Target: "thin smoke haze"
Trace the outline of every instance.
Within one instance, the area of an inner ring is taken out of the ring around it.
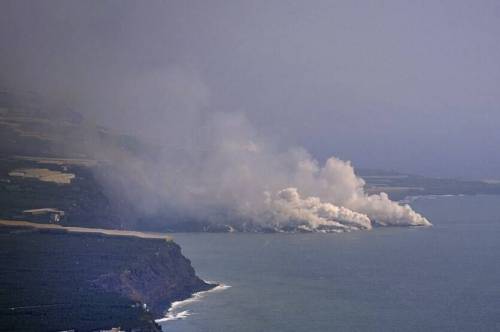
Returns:
[[[31,90],[83,114],[87,121],[135,136],[156,146],[154,152],[137,155],[103,144],[90,129],[84,142],[88,154],[99,160],[109,160],[118,171],[97,176],[114,196],[123,195],[126,202],[142,213],[178,216],[227,224],[262,223],[284,229],[288,225],[336,230],[367,229],[375,224],[428,224],[427,220],[409,208],[390,201],[386,195],[368,195],[348,160],[356,167],[396,170],[415,174],[497,179],[500,162],[497,151],[500,140],[498,121],[499,49],[497,40],[499,6],[496,1],[481,1],[481,6],[472,6],[469,1],[419,2],[389,2],[385,6],[348,1],[321,1],[289,3],[262,1],[203,2],[151,1],[146,5],[133,1],[5,1],[0,6],[0,36],[4,45],[0,59],[1,85],[9,89]]]
[[[500,0],[301,0],[0,0],[0,332],[55,331],[274,331],[491,331],[500,329],[500,240]]]
[[[160,147],[153,159],[141,158],[110,146],[88,145],[88,153],[97,159],[106,160],[114,165],[114,175],[100,178],[111,188],[124,181],[130,184],[113,191],[128,198],[130,203],[146,215],[167,215],[172,213],[185,219],[219,224],[238,229],[252,229],[257,226],[277,230],[293,230],[334,232],[364,229],[371,229],[375,225],[421,226],[430,225],[429,221],[410,208],[391,201],[386,194],[369,195],[364,192],[364,181],[356,176],[350,163],[331,157],[323,164],[314,159],[305,149],[273,140],[260,133],[241,112],[210,112],[209,89],[193,71],[176,68],[174,76],[153,77],[155,83],[162,82],[164,94],[172,105],[165,105],[165,110],[142,124],[139,120],[133,127],[140,132],[148,132],[148,136]],[[156,122],[157,128],[151,126],[150,121]],[[141,81],[147,86],[155,85]]]
[[[189,110],[204,106],[209,98],[211,107],[205,111],[241,112],[266,136],[277,136],[291,145],[303,146],[322,163],[332,154],[361,168],[389,169],[428,176],[492,179],[500,178],[499,121],[500,48],[498,41],[500,7],[498,1],[388,1],[383,4],[352,1],[329,1],[319,0],[303,2],[261,1],[150,1],[146,4],[135,1],[45,1],[3,0],[0,8],[0,37],[2,41],[2,53],[0,57],[0,84],[25,90],[33,89],[74,106],[96,122],[138,133],[135,124],[148,129],[143,135],[160,130],[163,121],[183,122],[182,129],[194,120]],[[173,81],[164,77],[176,78],[177,93],[193,97],[179,100],[163,90]],[[185,80],[177,68],[200,76],[204,83]],[[181,118],[170,116],[167,110],[176,107],[185,108]],[[176,140],[175,127],[170,126],[170,139]],[[203,91],[205,83],[211,92]]]

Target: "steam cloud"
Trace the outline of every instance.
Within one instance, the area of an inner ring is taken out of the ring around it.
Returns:
[[[322,165],[302,148],[282,148],[270,139],[265,139],[255,129],[243,113],[204,113],[192,105],[202,105],[206,102],[197,102],[196,98],[208,95],[192,89],[183,89],[189,94],[181,97],[190,99],[188,112],[175,116],[172,121],[164,119],[162,129],[153,136],[162,149],[153,160],[146,160],[110,150],[97,149],[102,154],[98,158],[112,160],[118,170],[112,178],[106,178],[111,185],[120,178],[134,185],[120,187],[120,195],[126,195],[131,203],[140,208],[143,213],[172,214],[189,220],[196,220],[243,230],[262,228],[278,231],[311,231],[334,232],[371,229],[375,224],[386,226],[429,226],[430,222],[407,205],[401,205],[390,200],[386,194],[369,195],[364,192],[364,181],[356,176],[350,163],[331,157]],[[178,108],[183,102],[175,102],[180,90],[176,88],[174,94],[168,94],[169,103]],[[167,116],[173,116],[167,109]]]
[[[96,175],[105,185],[113,199],[120,202],[120,207],[129,207],[140,216],[150,216],[167,224],[173,220],[196,222],[240,230],[307,231],[335,232],[371,229],[374,225],[391,226],[428,226],[430,222],[407,206],[391,201],[386,194],[370,195],[364,192],[364,181],[356,176],[350,163],[331,157],[322,165],[305,150],[259,132],[243,112],[215,112],[210,110],[210,91],[194,71],[178,67],[151,72],[136,73],[119,81],[107,82],[97,91],[88,91],[80,98],[86,102],[76,106],[78,110],[98,119],[114,129],[127,131],[151,144],[140,145],[130,150],[101,142],[99,133],[89,130],[84,141],[78,141],[79,146],[85,143],[87,155],[112,165],[112,171],[99,169]]]

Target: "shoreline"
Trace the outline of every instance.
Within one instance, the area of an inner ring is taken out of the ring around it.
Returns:
[[[178,310],[192,303],[197,302],[201,300],[207,295],[211,293],[223,291],[232,287],[232,286],[221,283],[218,283],[204,280],[204,282],[210,285],[214,285],[214,287],[208,290],[196,292],[186,299],[172,302],[165,314],[164,317],[153,320],[157,324],[165,323],[171,321],[179,320],[188,318],[191,314],[189,310]]]
[[[434,199],[444,197],[455,197],[476,196],[480,195],[493,196],[499,196],[496,194],[444,194],[429,194],[427,195],[412,195],[406,196],[402,199],[397,201],[402,204],[410,204],[417,200],[422,199]]]

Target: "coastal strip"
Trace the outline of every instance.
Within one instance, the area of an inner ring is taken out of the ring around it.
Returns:
[[[71,233],[94,233],[112,236],[116,236],[135,237],[146,239],[161,239],[169,241],[174,240],[171,236],[163,233],[143,232],[138,231],[118,230],[109,229],[91,228],[82,227],[64,226],[59,225],[55,224],[48,224],[29,222],[25,221],[11,220],[6,220],[0,219],[0,226],[15,227],[23,227],[40,229],[44,229],[65,231]]]

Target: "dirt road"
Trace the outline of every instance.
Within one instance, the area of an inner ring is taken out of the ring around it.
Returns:
[[[29,228],[46,229],[63,230],[68,232],[77,233],[95,233],[108,235],[113,236],[121,236],[136,237],[150,239],[159,239],[172,240],[172,237],[166,234],[162,233],[154,233],[135,231],[120,230],[102,229],[95,228],[73,227],[65,227],[60,225],[54,224],[45,224],[29,222],[25,221],[9,220],[4,220],[0,219],[0,226],[28,227]]]

